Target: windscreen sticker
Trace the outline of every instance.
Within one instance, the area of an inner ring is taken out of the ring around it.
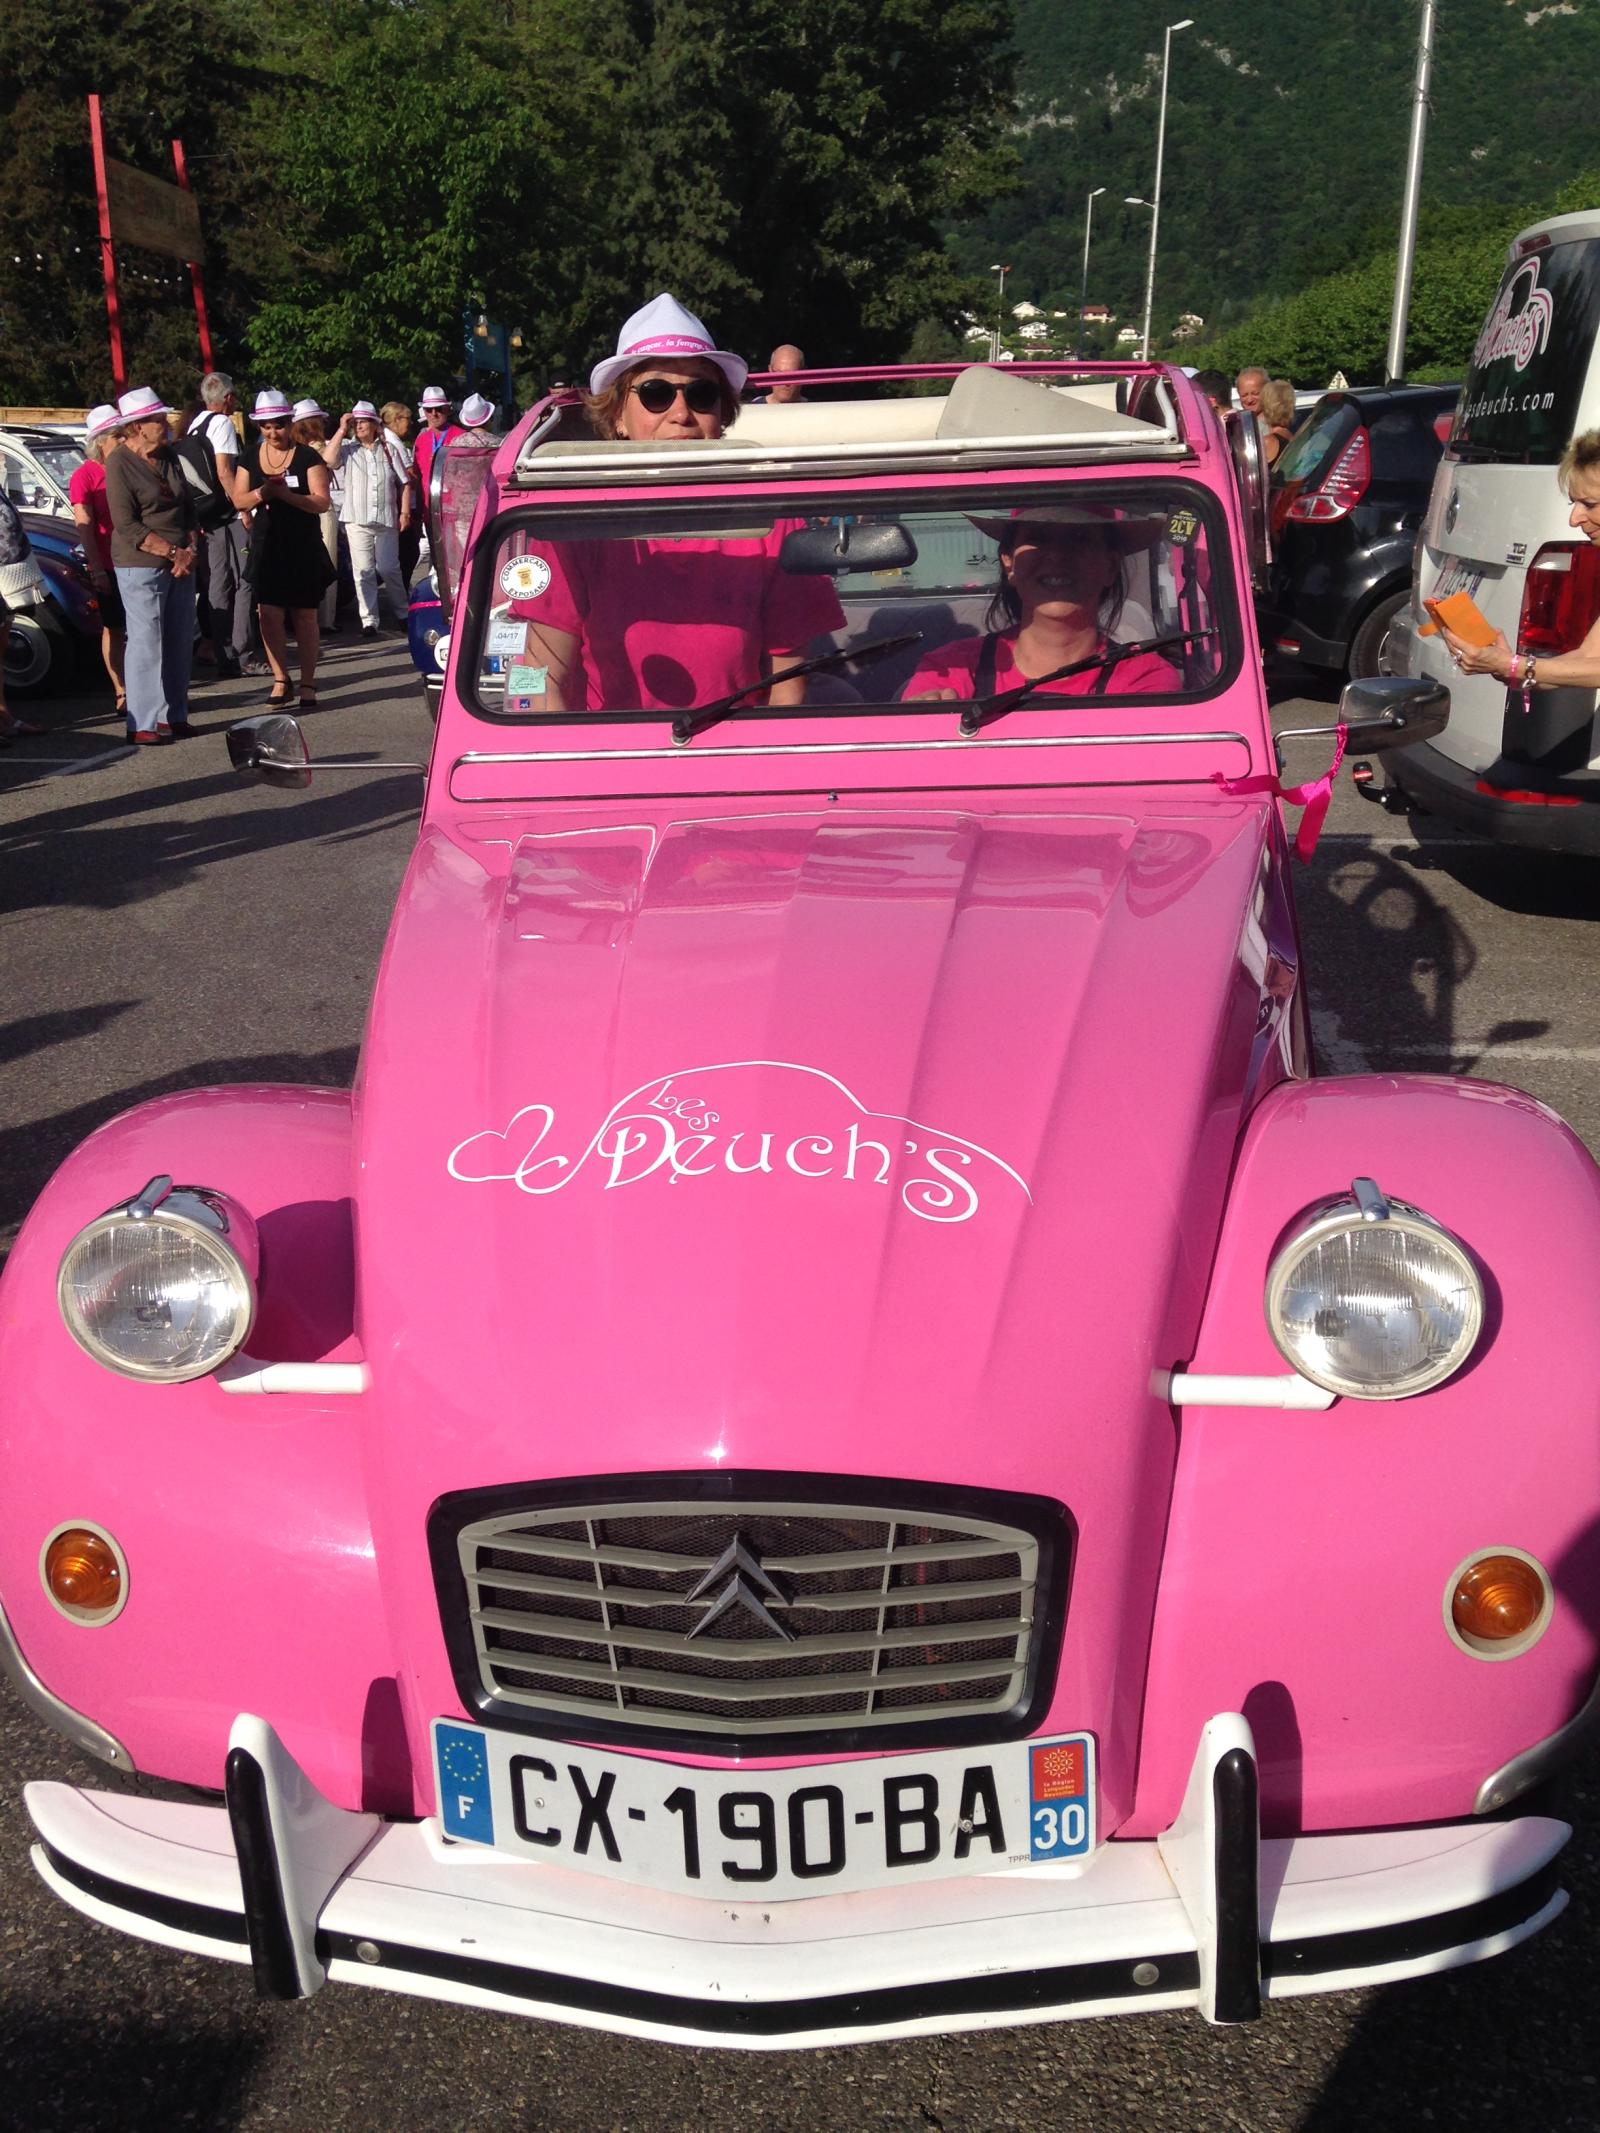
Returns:
[[[549,562],[541,555],[522,555],[508,559],[499,572],[499,587],[511,599],[532,599],[540,597],[549,587],[552,575]]]
[[[548,668],[544,666],[532,666],[524,664],[512,664],[508,670],[506,682],[507,693],[519,697],[544,696],[547,692]]]
[[[995,1153],[972,1140],[897,1114],[871,1111],[839,1080],[820,1069],[792,1062],[753,1060],[678,1070],[640,1085],[611,1107],[584,1141],[569,1140],[563,1153],[553,1106],[538,1101],[519,1108],[504,1129],[481,1129],[461,1139],[446,1158],[449,1177],[465,1184],[509,1184],[531,1197],[545,1197],[577,1183],[605,1191],[652,1181],[660,1188],[717,1177],[800,1180],[820,1189],[875,1186],[892,1190],[911,1216],[946,1227],[971,1221],[996,1198],[1018,1191],[1029,1206],[1033,1196],[1024,1178]]]
[[[526,623],[514,620],[491,622],[487,635],[487,652],[496,655],[517,655],[526,650],[528,632]]]
[[[1167,530],[1170,540],[1177,545],[1185,545],[1192,540],[1199,527],[1198,514],[1191,508],[1183,506],[1173,510],[1169,517]]]

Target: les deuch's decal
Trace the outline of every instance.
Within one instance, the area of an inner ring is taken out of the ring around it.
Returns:
[[[504,1129],[471,1133],[450,1151],[448,1175],[463,1184],[511,1184],[529,1196],[548,1196],[584,1178],[607,1191],[652,1180],[674,1186],[713,1176],[790,1177],[819,1184],[879,1186],[895,1190],[910,1215],[947,1226],[973,1220],[990,1191],[1016,1189],[1031,1206],[1032,1192],[1017,1171],[981,1144],[901,1116],[870,1111],[841,1081],[819,1069],[783,1061],[742,1061],[681,1070],[648,1081],[614,1103],[575,1155],[547,1147],[556,1129],[554,1109],[543,1102],[523,1106]],[[750,1116],[755,1077],[794,1076],[773,1108],[791,1113],[787,1125]]]

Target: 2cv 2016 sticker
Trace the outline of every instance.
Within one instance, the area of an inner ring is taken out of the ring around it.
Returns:
[[[795,1062],[755,1060],[701,1066],[656,1077],[614,1102],[575,1153],[559,1152],[554,1107],[540,1101],[522,1106],[504,1129],[483,1129],[467,1135],[448,1153],[448,1175],[465,1184],[510,1184],[530,1196],[547,1196],[584,1181],[605,1191],[652,1181],[673,1186],[714,1176],[793,1177],[823,1186],[874,1185],[895,1189],[908,1213],[932,1223],[950,1225],[974,1220],[997,1193],[1019,1192],[1030,1205],[1033,1194],[1019,1172],[980,1143],[897,1114],[872,1111],[832,1074]],[[775,1094],[770,1076],[797,1077]],[[758,1089],[766,1118],[752,1105]]]

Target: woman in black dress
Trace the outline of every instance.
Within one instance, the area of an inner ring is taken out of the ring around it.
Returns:
[[[266,390],[258,395],[252,415],[260,437],[242,453],[236,474],[234,500],[241,513],[254,511],[246,570],[257,596],[263,645],[275,682],[267,702],[280,707],[295,702],[295,688],[288,675],[285,620],[292,616],[301,669],[300,703],[316,708],[315,670],[320,646],[318,608],[333,574],[318,519],[331,508],[329,472],[316,449],[293,441],[293,410],[284,395]]]

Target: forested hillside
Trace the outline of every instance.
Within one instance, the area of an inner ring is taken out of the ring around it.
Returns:
[[[1408,0],[1193,0],[1194,26],[1173,39],[1156,313],[1158,330],[1187,310],[1223,326],[1262,296],[1285,294],[1393,244],[1402,189],[1419,8]],[[1185,12],[1169,0],[1016,0],[1021,187],[955,235],[956,255],[979,276],[1000,260],[1012,266],[1007,296],[1064,309],[1078,302],[1086,192],[1099,185],[1089,296],[1134,322],[1142,309],[1148,213],[1123,204],[1125,194],[1148,195],[1153,179],[1163,28]],[[1600,74],[1600,0],[1440,0],[1424,209],[1546,201],[1596,159],[1587,99]]]

